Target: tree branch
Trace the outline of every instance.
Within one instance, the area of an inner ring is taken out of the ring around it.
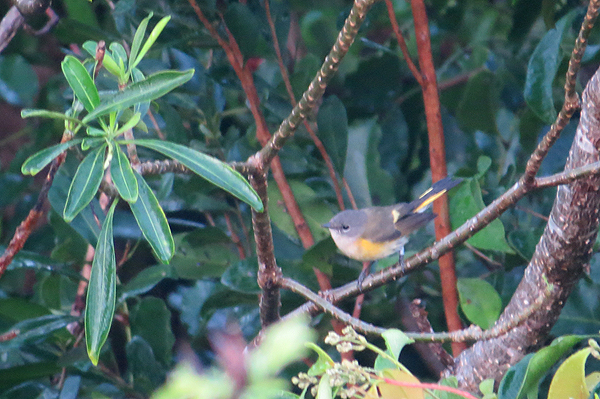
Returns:
[[[423,0],[412,0],[411,5],[415,29],[415,33],[418,50],[419,63],[422,75],[421,88],[423,96],[429,143],[429,156],[433,183],[447,177],[447,171],[444,135],[435,67],[433,63],[428,18]],[[459,306],[454,254],[450,251],[439,257],[439,265],[445,318],[449,331],[457,331],[462,329],[462,324],[458,311]],[[440,239],[448,235],[452,230],[450,222],[448,199],[445,195],[441,200],[435,201],[433,205],[433,212],[439,216],[434,219],[436,239]],[[467,346],[463,343],[452,342],[453,355],[457,356]],[[394,17],[393,12],[389,12],[390,16]]]
[[[555,323],[566,300],[582,274],[585,266],[590,260],[598,229],[598,209],[600,205],[600,178],[597,174],[580,179],[559,187],[549,221],[534,254],[516,291],[497,323],[503,323],[521,313],[525,307],[535,301],[543,287],[549,284],[556,287],[544,302],[543,306],[537,311],[521,326],[498,338],[479,342],[461,355],[449,373],[457,377],[460,385],[475,392],[481,380],[488,378],[499,379],[509,367],[517,362],[527,353],[542,343]],[[565,172],[600,161],[600,131],[600,69],[589,82],[583,94],[583,108],[580,121],[565,168]]]
[[[555,122],[539,144],[530,158],[526,166],[526,170],[522,180],[525,185],[531,185],[540,167],[543,160],[551,147],[557,140],[576,110],[580,107],[579,99],[575,90],[576,78],[587,44],[587,39],[598,15],[600,5],[600,1],[596,0],[591,0],[584,20],[581,26],[580,31],[570,58],[568,70],[566,74],[565,88],[565,99],[563,105]]]

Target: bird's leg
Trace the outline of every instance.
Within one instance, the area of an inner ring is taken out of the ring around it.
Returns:
[[[404,275],[406,271],[406,265],[404,261],[404,246],[402,246],[399,251],[399,264],[402,275]]]
[[[375,262],[367,261],[363,263],[363,267],[361,272],[359,275],[357,282],[358,286],[358,290],[362,293],[362,286],[365,279],[370,273],[371,265]]]

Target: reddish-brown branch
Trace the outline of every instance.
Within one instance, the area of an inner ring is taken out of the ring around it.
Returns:
[[[218,42],[224,51],[238,78],[246,95],[250,109],[256,124],[257,137],[261,145],[265,146],[271,138],[266,121],[260,107],[260,100],[255,87],[251,70],[243,65],[243,56],[232,33],[225,27],[228,40],[223,39],[205,16],[194,0],[188,0],[202,23],[209,32]],[[271,163],[272,174],[277,184],[289,214],[293,222],[304,248],[310,248],[314,243],[314,239],[310,230],[284,174],[280,160],[276,156]],[[322,291],[331,288],[328,277],[322,272],[315,270]]]
[[[391,0],[385,0],[386,5],[391,25],[402,53],[410,70],[420,86],[423,87],[424,85],[423,77],[417,67],[412,60],[408,51],[407,45],[405,40],[401,32],[394,12],[393,5]]]
[[[239,237],[236,233],[234,229],[230,218],[228,213],[226,211],[224,214],[225,221],[230,234],[231,238],[233,242],[236,246],[238,250],[239,255],[242,260],[246,258],[246,256],[244,248],[242,243]]]
[[[37,202],[31,210],[26,218],[17,228],[9,244],[0,258],[0,278],[8,266],[12,261],[15,255],[21,250],[40,218],[45,214],[44,205],[46,202],[47,196],[57,171],[64,161],[67,155],[65,151],[53,160],[50,167],[45,180],[38,196]],[[65,142],[73,136],[66,130],[60,142]]]
[[[327,168],[332,182],[340,210],[344,210],[345,208],[342,192],[335,171],[331,158],[328,154],[323,144],[307,121],[305,119],[303,123],[310,136],[325,162]],[[265,0],[265,10],[272,37],[281,75],[292,106],[295,107],[297,103],[291,84],[288,73],[283,61],[274,23],[273,22],[270,11],[270,4],[268,0]]]
[[[411,0],[411,6],[413,15],[420,67],[423,75],[422,90],[428,131],[431,169],[433,182],[443,179],[447,175],[444,138],[436,76],[432,56],[428,19],[426,13],[426,8],[422,0]],[[454,257],[452,252],[449,252],[439,258],[440,271],[444,309],[449,331],[461,330],[462,325],[458,312],[458,294],[456,286],[456,278]],[[447,198],[433,204],[434,211],[438,216],[435,220],[436,239],[438,240],[448,235],[452,231],[450,223]],[[463,343],[452,343],[454,357],[467,347]]]
[[[260,197],[264,207],[264,212],[258,212],[252,209],[252,219],[254,230],[254,236],[256,244],[258,264],[258,276],[257,280],[262,292],[259,305],[261,324],[267,326],[279,320],[280,296],[279,286],[282,275],[281,269],[277,265],[274,252],[271,223],[268,213],[268,202],[266,173],[260,171],[249,176],[249,180],[253,187]]]
[[[15,338],[19,335],[20,331],[18,330],[11,330],[7,332],[0,335],[0,342],[3,342],[11,340]]]

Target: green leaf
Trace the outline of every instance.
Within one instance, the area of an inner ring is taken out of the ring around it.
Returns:
[[[465,89],[457,110],[457,119],[462,127],[466,130],[471,131],[480,130],[492,134],[497,134],[498,130],[496,124],[496,116],[500,103],[500,94],[497,90],[496,75],[490,71],[485,69],[470,78]]]
[[[353,150],[348,152],[345,164],[344,176],[360,208],[372,206],[372,198],[378,198],[379,205],[391,205],[396,201],[389,187],[393,187],[393,179],[386,170],[382,169],[380,163],[381,157],[379,147],[382,134],[379,126],[374,119],[354,122],[349,128],[348,135],[349,141],[347,146]]]
[[[171,312],[167,307],[164,301],[155,297],[148,296],[143,298],[132,308],[130,316],[130,322],[132,333],[141,337],[151,346],[156,359],[166,366],[172,364],[172,349],[175,339],[171,326]]]
[[[259,196],[244,177],[228,165],[215,158],[199,152],[188,147],[173,143],[157,140],[134,140],[135,144],[152,149],[176,160],[191,170],[195,173],[221,188],[253,207],[257,212],[262,212],[264,208]]]
[[[146,340],[141,337],[136,335],[127,343],[126,348],[128,371],[133,378],[133,382],[136,392],[141,392],[147,396],[151,395],[153,391],[165,382],[166,369],[155,359],[155,354],[152,348]],[[151,319],[155,318],[151,315]]]
[[[39,92],[39,87],[38,78],[30,63],[22,56],[17,54],[7,55],[4,54],[0,59],[0,82],[3,82],[0,86],[0,96],[9,103],[20,107],[33,105],[35,99]]]
[[[144,269],[125,285],[120,292],[120,294],[118,302],[122,302],[128,298],[146,293],[154,287],[165,278],[176,278],[176,276],[171,265],[156,265]]]
[[[26,319],[11,326],[10,331],[19,331],[15,338],[6,341],[0,342],[0,349],[4,352],[16,348],[21,348],[26,345],[34,343],[48,338],[57,330],[64,328],[69,324],[77,320],[77,317],[58,314],[60,315],[45,315],[38,317]]]
[[[541,349],[536,353],[527,356],[509,370],[503,378],[498,389],[498,399],[518,399],[526,397],[538,397],[538,388],[541,381],[549,371],[559,360],[563,356],[581,341],[591,337],[584,335],[567,335],[555,339],[549,346]]]
[[[146,54],[155,42],[162,31],[171,18],[170,15],[162,18],[157,24],[150,34],[148,38],[140,52],[137,56],[134,62],[130,67],[130,70],[136,67]]]
[[[115,308],[116,292],[116,265],[113,236],[113,216],[118,201],[115,200],[109,210],[102,226],[95,253],[90,276],[86,301],[85,318],[85,332],[87,351],[93,364],[97,365],[101,349],[107,338],[111,326]]]
[[[86,132],[89,136],[96,137],[104,137],[108,135],[108,134],[105,130],[96,128],[97,127],[90,126],[88,128],[87,126]]]
[[[468,183],[462,184],[456,189],[450,199],[451,219],[453,229],[455,229],[477,214],[485,205],[483,201],[479,184],[476,179],[470,179]],[[513,254],[514,250],[509,246],[506,240],[504,226],[500,220],[496,219],[468,240],[468,243],[479,249],[488,250],[493,250]]]
[[[60,394],[59,399],[77,399],[81,385],[81,381],[82,377],[80,376],[70,376],[65,378]]]
[[[81,147],[82,151],[86,151],[92,148],[103,144],[106,143],[106,139],[103,137],[85,137],[82,142]]]
[[[72,140],[49,147],[34,154],[26,159],[21,168],[21,172],[25,175],[35,175],[37,174],[65,150],[81,142],[81,138],[80,139]]]
[[[127,51],[125,49],[120,43],[114,42],[110,44],[110,50],[115,61],[119,66],[120,71],[121,70],[125,70],[125,66],[128,61]]]
[[[130,203],[130,207],[144,236],[149,243],[158,258],[164,263],[169,263],[174,253],[174,241],[165,215],[163,210],[160,206],[156,197],[141,175],[134,171],[135,176],[138,184],[138,200],[134,203]]]
[[[321,348],[317,345],[311,342],[308,342],[304,345],[318,354],[318,358],[316,362],[311,366],[307,373],[310,376],[316,376],[323,375],[326,371],[330,369],[334,366],[334,362],[332,358]]]
[[[138,197],[138,185],[130,163],[127,157],[121,149],[119,145],[115,144],[110,166],[110,171],[113,182],[120,196],[127,202],[136,202]]]
[[[387,329],[382,335],[385,341],[386,347],[386,353],[392,358],[398,360],[401,352],[404,347],[405,346],[414,342],[414,341],[406,336],[402,331],[395,329]],[[378,355],[375,361],[375,365],[374,366],[375,370],[380,371],[387,369],[397,369],[398,365],[386,358]]]
[[[305,317],[294,317],[279,323],[275,323],[269,326],[260,345],[249,354],[248,363],[252,365],[248,370],[250,381],[261,381],[270,376],[274,376],[290,363],[300,359],[306,354],[307,350],[305,343],[314,341],[316,333],[308,327],[307,321]]]
[[[179,278],[188,279],[217,278],[223,275],[226,269],[234,265],[239,262],[239,258],[231,240],[222,230],[216,227],[206,227],[183,234],[178,234],[175,239],[177,249],[170,263]],[[255,285],[251,285],[248,289],[252,289]]]
[[[130,54],[129,59],[129,72],[135,67],[134,62],[137,58],[147,27],[149,21],[153,15],[152,11],[148,16],[141,21],[136,31],[132,42]]]
[[[22,109],[21,112],[21,117],[23,118],[38,117],[42,117],[46,118],[63,120],[68,121],[77,125],[81,125],[82,123],[80,120],[66,115],[64,113],[56,112],[40,109]]]
[[[99,221],[102,224],[105,217],[102,213],[96,213],[91,209],[101,209],[98,201],[95,197],[91,203],[78,214],[69,225],[89,243],[95,247],[100,231]],[[48,194],[48,199],[53,209],[64,223],[62,216],[73,176],[69,175],[65,167],[61,167],[57,172],[54,180]]]
[[[94,82],[83,64],[76,58],[68,54],[64,59],[61,65],[63,73],[75,95],[83,104],[86,110],[90,112],[100,104],[100,99],[98,91]]]
[[[565,398],[582,399],[587,399],[589,395],[589,391],[585,379],[585,366],[587,359],[591,353],[592,349],[588,347],[580,350],[566,359],[556,372],[552,380],[548,393],[548,399],[561,399]]]
[[[478,278],[458,278],[457,285],[461,308],[469,320],[484,329],[490,328],[499,317],[502,307],[501,298],[492,285],[486,281]]]
[[[103,67],[110,73],[115,76],[120,77],[124,72],[119,67],[112,56],[111,56],[109,52],[105,52],[103,60]],[[89,40],[85,42],[82,46],[91,56],[95,58],[96,54],[97,42]]]
[[[82,119],[84,124],[106,114],[116,111],[120,111],[141,102],[151,101],[164,95],[190,80],[194,73],[194,69],[184,71],[164,71],[156,73],[139,82],[134,83],[128,86],[123,90],[119,92],[99,105],[91,112]]]
[[[295,198],[296,198],[312,234],[313,234],[315,241],[320,241],[329,237],[329,233],[322,225],[330,220],[333,216],[331,209],[324,201],[317,196],[316,192],[304,183],[296,180],[290,180],[289,183]],[[300,242],[292,219],[284,205],[283,198],[277,186],[274,182],[270,182],[267,188],[270,205],[269,209],[273,223],[293,241]]]
[[[322,141],[325,148],[333,163],[338,174],[343,175],[347,153],[348,137],[348,123],[346,110],[343,104],[336,95],[331,95],[325,99],[320,107],[317,119],[318,127],[318,134]]]
[[[318,385],[317,394],[315,398],[316,399],[333,399],[333,396],[334,397],[332,384],[330,382],[330,378],[328,374],[324,374],[320,380]]]
[[[314,245],[304,252],[302,256],[302,263],[308,268],[305,270],[310,270],[310,268],[316,268],[329,276],[333,276],[333,266],[331,260],[337,252],[337,246],[331,237],[327,237]]]
[[[83,160],[79,166],[71,184],[68,195],[63,214],[64,219],[68,222],[72,221],[75,216],[93,199],[100,186],[104,172],[104,162],[106,145],[102,145],[96,149],[92,150]]]
[[[26,364],[0,369],[0,390],[5,398],[11,398],[36,397],[45,396],[37,380],[46,379],[51,376],[61,372],[61,366],[53,359],[53,361],[41,362],[34,361]],[[15,387],[9,391],[9,387]],[[54,392],[52,395],[57,396]],[[9,394],[14,393],[14,396]]]
[[[529,261],[532,257],[535,251],[535,249],[543,233],[544,228],[527,228],[529,229],[511,231],[508,235],[508,241],[512,248],[515,249],[516,253],[522,257],[524,261]]]
[[[259,47],[261,36],[261,25],[259,21],[247,5],[236,2],[228,6],[225,14],[223,17],[228,28],[235,39],[245,59],[255,56],[259,54]]]
[[[141,118],[141,113],[137,112],[133,114],[131,118],[116,131],[113,136],[115,137],[120,135],[121,134],[126,131],[134,128],[139,122]]]
[[[221,276],[221,283],[232,290],[244,293],[257,294],[261,292],[257,282],[257,273],[256,268],[257,260],[256,257],[250,258],[243,259],[229,267]]]
[[[575,9],[563,17],[556,23],[556,27],[548,31],[537,45],[529,61],[524,92],[525,99],[530,108],[534,111],[536,115],[546,123],[553,123],[556,118],[557,114],[554,103],[553,90],[553,82],[564,55],[560,50],[560,46],[564,35],[570,27],[574,18],[579,10]]]

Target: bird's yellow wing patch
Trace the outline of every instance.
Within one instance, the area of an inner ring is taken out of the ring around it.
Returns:
[[[418,212],[423,209],[447,192],[445,189],[433,195],[429,198],[428,198],[413,211]]]

